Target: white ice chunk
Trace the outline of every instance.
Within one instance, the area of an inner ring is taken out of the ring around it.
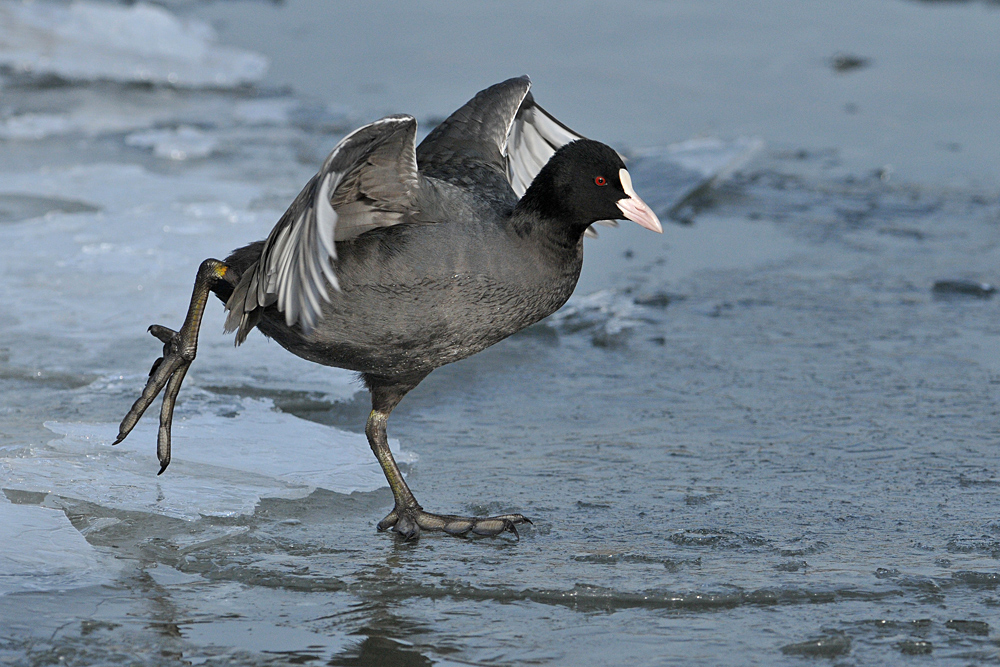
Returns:
[[[270,400],[232,399],[234,413],[219,408],[217,396],[213,408],[185,417],[176,414],[173,429],[173,459],[167,471],[159,477],[155,451],[157,421],[154,414],[142,420],[126,440],[116,447],[110,446],[117,434],[118,424],[46,422],[45,427],[65,437],[45,444],[0,453],[0,486],[11,489],[47,492],[123,510],[149,512],[191,520],[203,516],[232,516],[252,513],[261,497],[302,498],[318,487],[345,494],[357,491],[371,491],[387,484],[364,436],[303,420],[275,410]],[[416,456],[400,451],[398,441],[389,441],[398,462],[412,462]],[[190,391],[189,404],[205,398],[209,393]]]
[[[292,110],[298,106],[299,102],[293,98],[285,97],[281,98],[270,98],[238,101],[235,106],[235,118],[249,125],[283,125],[288,124]]]
[[[0,565],[0,595],[18,592],[61,590],[110,583],[119,571],[112,560],[98,553],[73,526],[62,511],[31,505],[19,505],[10,503],[4,494],[0,493]]]
[[[193,19],[181,20],[163,8],[141,2],[130,6],[80,0],[67,4],[46,1],[22,2],[3,0],[0,4],[0,64],[26,75],[39,76],[52,75],[71,80],[109,80],[127,82],[146,82],[193,87],[232,87],[261,80],[267,66],[267,59],[259,54],[215,44],[216,36],[210,25]]]
[[[611,345],[622,335],[641,324],[646,318],[642,308],[636,304],[632,298],[615,290],[602,290],[585,296],[574,295],[561,309],[545,320],[546,324],[559,330],[571,333],[586,331],[590,333],[596,345]]]
[[[752,159],[763,147],[763,142],[756,138],[740,138],[729,141],[711,137],[693,139],[663,147],[636,151],[633,161],[628,167],[636,191],[659,216],[667,216],[690,195],[703,187],[715,185],[726,179]]]
[[[240,110],[239,103],[235,106],[223,96],[204,94],[177,96],[170,91],[146,91],[141,95],[115,95],[103,90],[84,87],[74,87],[64,109],[58,112],[25,111],[8,116],[0,121],[0,139],[15,140],[35,140],[68,135],[98,136],[104,134],[135,132],[156,127],[167,127],[175,124],[180,120],[214,126],[225,126],[234,121],[247,122]]]
[[[64,114],[38,113],[27,113],[11,117],[0,123],[0,139],[36,140],[55,135],[60,135],[72,132],[73,124],[70,117]]]
[[[730,141],[726,141],[715,137],[699,137],[669,145],[661,151],[647,151],[645,155],[657,154],[670,159],[681,166],[690,169],[716,181],[724,180],[743,166],[763,148],[764,144],[761,139],[744,137]]]
[[[154,153],[158,157],[174,160],[181,160],[207,157],[214,151],[218,143],[216,138],[195,128],[187,126],[182,126],[175,129],[152,130],[130,134],[124,139],[127,145],[145,148],[152,148]]]

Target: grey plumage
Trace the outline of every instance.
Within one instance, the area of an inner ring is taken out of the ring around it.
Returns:
[[[419,215],[418,201],[430,178],[461,187],[491,185],[498,208],[512,200],[502,195],[505,190],[520,199],[535,176],[560,146],[583,138],[552,117],[533,101],[528,77],[519,77],[485,89],[439,125],[416,147],[416,119],[406,115],[389,116],[359,128],[340,141],[267,238],[259,260],[243,274],[227,303],[226,332],[236,331],[237,346],[259,322],[260,309],[276,304],[290,327],[297,323],[307,335],[316,325],[332,289],[339,289],[336,245],[375,228],[395,225]]]
[[[398,115],[388,117],[364,126],[346,136],[332,151],[317,174],[311,179],[266,239],[259,260],[243,274],[227,304],[226,331],[237,331],[236,342],[240,344],[259,319],[259,309],[276,303],[289,326],[299,323],[305,332],[312,330],[321,312],[321,301],[329,301],[329,287],[339,289],[339,282],[332,263],[337,257],[336,242],[350,239],[374,228],[398,224],[412,204],[420,179],[414,157],[415,149],[416,121],[412,116]]]

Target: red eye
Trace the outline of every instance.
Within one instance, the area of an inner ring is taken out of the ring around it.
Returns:
[[[597,186],[604,186],[607,184],[607,180],[602,176],[599,176],[594,179]]]

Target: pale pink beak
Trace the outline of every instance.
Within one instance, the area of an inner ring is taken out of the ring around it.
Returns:
[[[662,233],[662,227],[656,215],[649,207],[635,192],[633,188],[630,175],[626,169],[622,168],[619,173],[621,184],[628,197],[617,201],[617,205],[627,219],[631,220],[645,228],[658,233]]]

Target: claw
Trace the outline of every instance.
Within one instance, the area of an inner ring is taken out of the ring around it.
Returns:
[[[382,532],[394,526],[397,522],[399,515],[399,511],[395,508],[377,524],[377,531]]]
[[[226,274],[225,264],[214,259],[208,259],[203,262],[199,269],[185,321],[179,331],[155,324],[148,328],[149,333],[163,343],[163,355],[152,364],[147,382],[140,396],[134,403],[120,424],[119,433],[113,445],[120,444],[133,429],[145,411],[160,392],[164,391],[157,442],[157,454],[160,465],[158,475],[164,473],[170,462],[170,432],[176,399],[187,371],[196,356],[198,334],[207,299],[215,283]]]

